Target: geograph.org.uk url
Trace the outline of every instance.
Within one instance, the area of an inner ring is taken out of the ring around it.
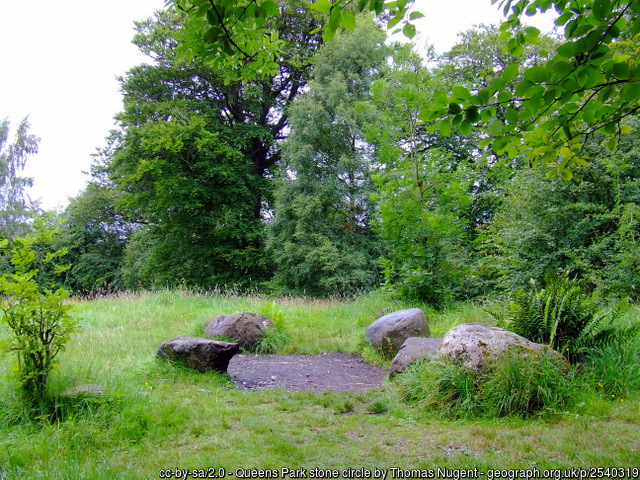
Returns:
[[[410,469],[395,467],[385,469],[373,468],[324,469],[320,468],[291,468],[285,467],[277,469],[244,468],[228,469],[221,467],[212,467],[205,469],[183,469],[177,468],[160,470],[158,478],[173,479],[204,478],[213,479],[235,478],[240,479],[351,479],[355,480],[366,479],[382,480],[409,479],[449,479],[453,480],[470,479],[496,480],[539,479],[561,480],[566,479],[638,479],[640,475],[640,468],[618,467],[604,467],[553,469],[495,469],[481,470],[477,468],[469,469],[451,469],[445,468],[423,469]]]

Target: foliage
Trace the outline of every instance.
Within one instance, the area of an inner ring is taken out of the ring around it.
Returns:
[[[467,139],[450,133],[448,137],[431,135],[418,118],[422,104],[430,101],[432,87],[439,81],[425,67],[421,58],[408,47],[396,47],[393,62],[384,69],[382,77],[373,84],[372,110],[367,123],[367,137],[376,148],[376,171],[373,177],[376,188],[376,229],[385,241],[388,252],[383,259],[385,278],[387,286],[398,290],[402,296],[426,301],[433,305],[442,306],[456,296],[463,281],[464,275],[466,229],[468,222],[465,216],[471,204],[471,172],[469,165],[471,148]]]
[[[217,312],[262,311],[266,305],[264,298],[205,294],[182,290],[135,294],[125,293],[92,301],[78,300],[73,310],[83,317],[83,328],[68,345],[58,370],[51,380],[59,410],[56,420],[35,426],[20,410],[6,382],[0,382],[0,475],[33,479],[69,478],[107,480],[116,478],[147,479],[166,467],[167,457],[180,458],[185,469],[206,468],[212,462],[230,472],[242,465],[259,465],[277,469],[292,463],[340,469],[369,464],[384,468],[431,468],[432,464],[448,468],[517,469],[534,462],[538,468],[575,468],[577,453],[586,464],[600,465],[603,459],[615,465],[637,465],[637,452],[633,446],[638,437],[640,403],[635,392],[624,399],[574,394],[579,405],[565,415],[560,408],[543,420],[511,418],[469,418],[453,421],[436,411],[425,411],[417,403],[401,401],[398,388],[390,382],[367,394],[340,392],[301,392],[276,389],[245,391],[234,388],[222,376],[177,370],[154,362],[151,355],[165,339],[199,328]],[[356,338],[385,306],[400,309],[412,306],[375,293],[350,301],[283,298],[271,301],[285,316],[292,338],[283,352],[308,354],[329,351],[358,352]],[[96,382],[104,386],[104,397],[64,396],[69,386]],[[481,309],[468,302],[459,306],[463,312]],[[0,357],[0,375],[6,370],[9,358]],[[583,390],[602,389],[591,381]],[[340,414],[349,403],[349,414]]]
[[[9,144],[10,123],[8,119],[0,120],[0,237],[13,238],[28,231],[28,218],[34,214],[34,207],[26,195],[25,189],[32,186],[33,178],[19,177],[19,173],[24,169],[28,157],[37,153],[39,138],[32,134],[28,134],[29,126],[28,118],[24,118],[18,126],[13,143]]]
[[[289,333],[285,314],[272,302],[267,302],[259,313],[271,320],[275,328],[271,329],[265,331],[263,336],[258,339],[258,344],[252,349],[257,355],[280,353],[291,340],[291,336]]]
[[[286,13],[289,3],[281,0],[168,0],[174,10],[181,12],[184,16],[183,28],[177,34],[180,55],[187,59],[199,58],[224,72],[226,81],[252,80],[266,74],[272,75],[278,72],[278,58],[287,52],[288,46],[282,38],[282,31],[274,27],[274,23]],[[324,26],[318,25],[316,32],[323,30],[322,39],[328,43],[340,29],[354,30],[356,26],[356,13],[347,0],[318,0],[310,4],[306,1],[297,5],[298,10],[306,9],[305,15],[309,17],[329,15],[330,19]],[[417,31],[411,21],[423,16],[420,12],[412,11],[413,0],[389,3],[379,0],[360,0],[357,5],[357,12],[371,11],[380,14],[392,15],[388,23],[388,29],[400,24],[405,35],[411,39]]]
[[[281,156],[276,142],[287,126],[286,105],[296,97],[306,81],[310,57],[318,46],[314,20],[300,16],[296,1],[291,0],[273,26],[279,28],[288,51],[279,58],[278,73],[247,81],[224,82],[224,66],[207,66],[199,60],[186,61],[176,56],[177,43],[173,37],[179,27],[180,17],[166,12],[139,24],[135,42],[142,51],[154,59],[154,65],[142,65],[131,70],[122,81],[125,109],[118,117],[120,129],[113,133],[102,166],[94,173],[108,175],[108,186],[117,190],[118,206],[140,229],[131,243],[132,248],[142,244],[149,246],[149,252],[125,253],[125,278],[127,287],[184,284],[208,288],[225,285],[245,288],[269,277],[272,270],[265,248],[263,219],[271,200],[271,168]]]
[[[487,265],[491,266],[489,274],[501,279],[502,287],[516,289],[525,286],[531,278],[540,282],[547,270],[565,271],[584,280],[608,294],[637,298],[636,280],[640,270],[636,253],[639,246],[637,216],[639,202],[638,139],[628,135],[621,142],[619,151],[612,155],[605,150],[598,136],[587,146],[592,165],[575,169],[576,181],[567,182],[561,179],[546,180],[541,169],[524,169],[516,172],[512,179],[502,183],[502,203],[490,227],[485,229],[482,238]]]
[[[499,357],[495,363],[482,370],[469,369],[460,364],[441,359],[432,359],[415,362],[394,380],[405,400],[427,410],[452,418],[518,416],[522,417],[541,416],[564,411],[574,403],[575,394],[580,385],[574,379],[575,372],[567,369],[550,355],[538,354],[535,359],[512,351],[510,354]]]
[[[1,309],[3,313],[3,321],[11,331],[11,337],[2,345],[3,350],[16,352],[18,358],[19,378],[20,384],[28,400],[35,402],[36,409],[40,407],[47,398],[47,380],[56,363],[56,357],[65,347],[77,325],[77,320],[69,316],[68,311],[71,306],[65,302],[69,296],[68,291],[61,288],[53,290],[43,279],[43,268],[66,254],[64,250],[43,254],[39,247],[51,245],[55,231],[48,228],[45,222],[37,221],[32,233],[24,237],[15,238],[10,247],[10,255],[13,271],[4,274],[0,279]],[[62,273],[67,267],[55,265],[55,273]],[[5,239],[0,245],[4,249],[9,249],[9,242]]]
[[[253,215],[253,204],[244,200],[252,196],[252,176],[250,164],[244,161],[242,153],[231,145],[231,140],[215,126],[196,114],[180,119],[149,123],[128,132],[124,146],[114,157],[112,167],[118,176],[111,177],[127,191],[123,199],[127,208],[149,222],[146,232],[157,239],[147,257],[150,263],[146,268],[150,276],[136,279],[144,284],[176,285],[184,281],[187,285],[198,286],[224,285],[265,275],[264,257],[260,250],[261,223]]]
[[[585,164],[583,146],[587,139],[597,131],[611,136],[608,146],[615,150],[618,135],[632,131],[620,123],[622,119],[635,115],[640,107],[640,71],[637,64],[637,43],[634,38],[640,31],[638,0],[588,0],[575,7],[572,2],[545,0],[501,0],[501,5],[507,20],[502,27],[507,52],[517,60],[507,65],[483,88],[476,90],[461,86],[437,94],[429,107],[425,106],[421,119],[428,121],[438,120],[438,125],[444,132],[457,125],[468,131],[473,125],[488,124],[482,129],[494,138],[485,138],[484,145],[490,145],[497,154],[507,153],[513,158],[521,154],[531,163],[538,162],[550,165],[549,175],[557,174],[568,180],[572,177],[572,167]],[[241,51],[244,61],[249,55],[237,46],[236,40],[255,39],[266,16],[279,14],[276,2],[265,0],[264,5],[250,2],[229,9],[230,17],[225,19],[227,2],[184,1],[174,0],[174,4],[187,11],[192,20],[183,48],[190,50],[208,40],[212,45],[209,57],[223,50],[227,56]],[[540,31],[534,27],[522,27],[521,18],[552,9],[558,14],[556,24],[564,28],[564,41],[554,50],[539,49],[544,62],[536,65],[519,65],[517,61],[527,46],[539,44]],[[356,19],[345,7],[348,2],[319,0],[310,5],[312,9],[330,15],[325,27],[325,40],[329,40],[340,27],[354,28]],[[368,9],[380,15],[390,13],[387,24],[390,29],[402,20],[412,6],[412,2],[389,2],[360,0],[357,6],[359,12]],[[415,27],[409,22],[402,29],[409,38],[415,36]],[[506,84],[517,77],[518,85],[514,92],[505,89]],[[411,12],[409,19],[422,17],[420,12]],[[250,17],[245,16],[250,7],[255,14]],[[240,30],[235,37],[230,27]]]
[[[121,269],[125,248],[133,226],[117,210],[117,192],[111,188],[91,181],[81,194],[71,200],[62,216],[60,234],[56,238],[56,246],[67,249],[66,261],[71,264],[71,268],[65,273],[64,284],[74,292],[85,295],[99,292],[106,293],[124,288]]]
[[[270,227],[270,245],[278,270],[278,281],[289,291],[315,296],[350,295],[372,286],[376,278],[377,243],[370,227],[371,207],[369,196],[372,189],[369,174],[369,159],[362,129],[362,116],[357,106],[369,98],[370,85],[385,60],[384,33],[371,22],[361,21],[355,31],[341,34],[332,43],[321,48],[314,60],[313,78],[308,89],[290,108],[291,133],[283,147],[282,178],[276,195],[275,214]]]
[[[635,392],[640,391],[640,350],[637,345],[640,337],[636,337],[627,341],[620,342],[598,349],[587,356],[584,375],[590,380],[592,385],[607,399],[612,400],[627,398]]]
[[[622,326],[616,322],[623,312],[622,305],[616,305],[613,309],[603,311],[597,293],[586,293],[578,282],[567,277],[548,272],[545,287],[540,289],[534,288],[527,291],[522,289],[512,294],[505,317],[500,319],[504,327],[534,342],[547,345],[561,353],[572,363],[582,362],[588,354],[601,348],[624,342],[638,333],[640,325]]]
[[[430,108],[424,112],[422,118],[429,121],[440,119],[439,128],[449,129],[451,125],[490,123],[483,129],[494,138],[485,139],[484,145],[491,145],[496,154],[508,153],[510,157],[523,156],[531,163],[550,165],[549,175],[557,174],[568,180],[572,178],[572,167],[585,164],[584,145],[596,131],[611,136],[607,146],[615,151],[619,135],[632,132],[622,121],[637,114],[640,107],[640,68],[637,63],[637,48],[629,45],[640,28],[638,17],[640,6],[636,0],[607,1],[587,0],[576,6],[571,2],[542,0],[505,0],[500,3],[509,19],[502,26],[503,38],[508,41],[506,49],[514,58],[521,56],[525,46],[539,44],[540,31],[534,27],[522,27],[521,15],[531,15],[554,8],[559,15],[555,24],[564,27],[564,41],[553,51],[540,50],[540,56],[545,58],[542,64],[519,66],[517,60],[505,66],[486,87],[478,90],[456,87],[448,94],[443,92],[436,95]],[[505,89],[506,84],[516,77],[519,81],[514,92]],[[504,116],[497,115],[500,109],[504,109]]]

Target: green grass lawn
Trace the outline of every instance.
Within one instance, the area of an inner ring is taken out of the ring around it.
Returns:
[[[72,338],[51,380],[52,390],[59,393],[78,384],[99,384],[105,387],[106,395],[73,400],[61,395],[56,421],[29,421],[20,408],[10,376],[11,357],[0,356],[0,479],[159,479],[160,470],[220,468],[235,474],[237,469],[263,469],[304,468],[308,476],[313,469],[385,469],[390,480],[394,468],[428,469],[509,468],[640,467],[640,401],[637,397],[605,399],[594,395],[572,412],[554,412],[541,419],[523,420],[518,418],[447,420],[403,402],[394,383],[387,382],[382,389],[365,394],[326,392],[322,394],[276,390],[247,392],[236,390],[225,377],[214,373],[198,374],[154,359],[156,350],[163,341],[179,334],[200,335],[205,321],[215,315],[249,311],[280,315],[291,339],[281,353],[317,353],[325,351],[361,352],[372,361],[385,362],[364,346],[364,331],[383,308],[400,309],[415,305],[397,303],[375,293],[355,301],[308,301],[297,299],[272,300],[190,294],[179,290],[78,302],[72,313],[82,318],[82,330]],[[489,321],[483,309],[466,304],[444,312],[426,311],[434,337],[439,336],[457,323]]]

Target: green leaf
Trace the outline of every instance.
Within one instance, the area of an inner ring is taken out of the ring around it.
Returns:
[[[280,12],[278,5],[272,0],[267,0],[260,5],[265,9],[267,14],[271,16],[277,16],[281,13]]]
[[[408,23],[403,27],[403,33],[407,38],[412,39],[415,37],[416,33],[416,29],[415,25]]]
[[[604,21],[607,18],[611,11],[611,7],[610,0],[595,0],[593,4],[593,13],[596,19],[600,21]]]
[[[451,120],[450,118],[446,118],[441,120],[438,124],[438,129],[441,131],[442,135],[447,136],[451,133]]]
[[[500,121],[495,120],[490,123],[487,127],[487,133],[488,133],[493,136],[498,136],[502,134],[504,126]]]
[[[207,10],[206,15],[207,21],[212,25],[219,25],[220,22],[218,20],[213,11],[214,10]]]
[[[535,84],[539,84],[547,82],[549,78],[548,72],[546,68],[541,66],[537,66],[526,69],[524,73],[524,78]]]
[[[479,91],[478,94],[481,100],[481,105],[487,104],[489,101],[491,97],[491,93],[488,89],[484,88]]]
[[[481,120],[481,121],[486,122],[492,118],[495,114],[495,112],[490,108],[485,108],[480,112]]]
[[[323,40],[325,43],[329,42],[334,38],[336,31],[331,29],[326,26],[322,36]]]
[[[443,107],[447,106],[448,102],[448,98],[446,94],[445,93],[441,91],[437,91],[434,95],[433,99],[432,104],[439,107]]]
[[[497,138],[493,143],[492,147],[495,152],[499,154],[502,154],[504,150],[507,146],[509,142],[509,137],[500,137],[502,138]]]
[[[574,57],[575,53],[575,43],[571,42],[567,42],[559,46],[556,50],[558,54],[566,58],[570,58]]]
[[[509,82],[518,75],[519,71],[519,65],[517,64],[511,64],[506,67],[502,73],[502,77],[507,84]]]
[[[490,82],[489,83],[487,88],[492,92],[500,91],[504,89],[506,82],[500,77],[494,79]]]
[[[629,77],[629,65],[625,62],[620,62],[614,64],[612,69],[613,73],[617,79],[622,80],[628,79]]]
[[[480,119],[480,114],[478,108],[474,107],[470,107],[472,108],[468,108],[465,112],[466,118],[469,122],[473,123],[477,123]]]
[[[343,11],[345,12],[342,12],[341,23],[342,27],[349,30],[355,30],[356,24],[356,19],[355,15],[351,12],[347,11]]]
[[[467,120],[463,120],[460,124],[459,129],[461,134],[465,136],[470,134],[472,128],[471,123]]]
[[[509,108],[505,113],[505,117],[510,124],[515,124],[517,123],[519,119],[519,115],[517,110],[513,108]]]
[[[458,100],[462,101],[466,101],[470,99],[471,95],[468,89],[464,87],[460,86],[455,86],[452,90],[453,96]]]
[[[203,39],[205,43],[207,43],[211,44],[216,43],[219,39],[222,32],[221,28],[217,26],[216,26],[209,28],[205,33]]]
[[[328,0],[317,0],[309,6],[311,8],[321,13],[330,13],[331,9],[334,5],[333,3]]]
[[[573,174],[571,170],[567,168],[558,167],[557,172],[565,181],[571,181],[573,178]]]
[[[462,109],[459,104],[455,102],[451,102],[449,105],[449,110],[448,108],[449,114],[455,115],[459,114],[462,110]]]
[[[425,17],[425,15],[418,11],[413,11],[412,13],[411,11],[409,18],[412,21],[421,18]]]
[[[525,96],[533,86],[533,83],[528,80],[524,79],[524,80],[520,81],[516,87],[515,93],[519,96]]]

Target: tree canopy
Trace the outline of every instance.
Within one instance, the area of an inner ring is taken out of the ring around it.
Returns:
[[[590,137],[599,132],[609,136],[608,149],[616,150],[620,136],[633,130],[625,121],[640,110],[640,66],[637,62],[639,45],[633,39],[640,31],[640,0],[585,0],[578,3],[566,0],[491,0],[502,7],[506,20],[502,27],[504,40],[508,40],[505,50],[514,60],[485,75],[494,78],[485,86],[474,90],[461,85],[436,95],[430,105],[424,105],[420,118],[447,132],[456,127],[467,133],[474,126],[480,126],[488,136],[483,143],[499,154],[505,153],[512,157],[523,156],[532,164],[549,165],[549,175],[559,174],[566,179],[572,178],[572,167],[587,164],[583,149]],[[240,63],[261,58],[260,66],[253,72],[235,72],[239,76],[258,73],[277,57],[282,45],[272,31],[265,27],[266,18],[280,14],[279,4],[271,0],[238,2],[229,0],[172,0],[173,7],[186,12],[188,20],[182,32],[181,42],[183,50],[215,62],[233,57]],[[522,18],[553,9],[558,15],[556,24],[564,29],[564,39],[554,50],[539,49],[541,63],[522,65],[517,60],[528,46],[539,44],[540,30],[522,25]],[[415,26],[409,22],[422,16],[409,1],[359,0],[355,8],[359,11],[370,10],[386,19],[388,29],[403,24],[402,31],[409,37],[415,36]],[[323,39],[328,42],[339,28],[354,29],[356,19],[352,9],[353,3],[346,0],[317,0],[310,5],[311,9],[325,14]],[[514,79],[518,81],[514,91],[505,90],[505,86]],[[266,61],[264,52],[273,55]]]

